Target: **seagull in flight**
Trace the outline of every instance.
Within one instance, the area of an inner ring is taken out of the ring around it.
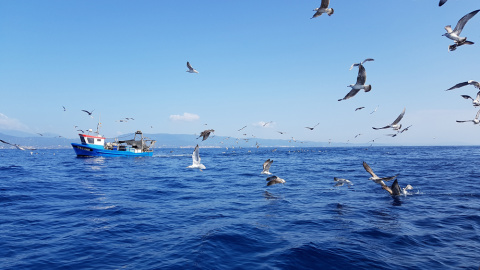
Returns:
[[[311,130],[312,130],[317,126],[320,124],[318,123],[313,127],[304,127]]]
[[[92,114],[94,110],[93,110],[90,112],[86,110],[81,110],[86,113],[92,118],[93,118]]]
[[[370,61],[374,61],[374,59],[370,58],[368,58],[363,61],[359,63],[356,63],[352,64],[349,70],[350,70],[355,66],[363,65],[365,62]]]
[[[477,95],[475,99],[474,99],[471,97],[467,95],[460,95],[465,99],[471,99],[472,101],[473,106],[475,107],[480,106],[480,91],[476,93],[478,94]]]
[[[237,131],[240,131],[247,127],[248,126],[245,126],[240,129]]]
[[[211,135],[209,134],[216,131],[212,129],[208,129],[210,130],[205,130],[201,132],[199,137],[197,137],[197,139],[201,137],[203,137],[202,141],[204,141]]]
[[[347,184],[349,188],[350,187],[354,184],[352,182],[346,179],[334,177],[334,180],[336,184],[334,185],[335,187],[340,186],[344,186],[342,185]]]
[[[328,8],[330,0],[322,0],[319,8],[316,8],[312,11],[316,11],[316,12],[312,17],[311,19],[321,16],[324,12],[325,13],[329,16],[330,16],[334,13],[334,9],[332,8]]]
[[[472,120],[465,120],[463,121],[459,120],[455,121],[459,123],[469,122],[473,122],[474,125],[475,123],[475,125],[480,123],[479,117],[480,115],[480,110],[479,110],[476,115],[474,119]]]
[[[281,184],[279,183],[284,184],[286,181],[285,180],[280,178],[276,176],[271,176],[267,178],[266,181],[268,181],[267,186],[270,186],[276,184]]]
[[[197,144],[193,152],[192,157],[192,161],[193,161],[192,165],[191,165],[186,168],[197,168],[201,170],[207,168],[202,164],[201,163],[201,159],[199,155],[199,148],[198,144]]]
[[[402,119],[405,113],[406,108],[404,108],[404,109],[400,115],[394,120],[392,124],[379,128],[371,127],[376,130],[389,128],[393,128],[395,130],[400,130],[402,126],[401,124],[398,124]]]
[[[185,72],[194,73],[199,73],[198,71],[194,69],[188,61],[187,62],[187,66],[188,70]]]
[[[350,87],[352,88],[350,92],[343,98],[338,100],[339,101],[345,100],[353,97],[363,88],[365,92],[369,92],[371,89],[371,85],[365,85],[366,79],[366,72],[364,66],[361,64],[359,64],[359,69],[357,77],[357,81],[356,84],[352,84],[346,87]]]
[[[5,141],[4,140],[0,140],[1,143],[2,141],[2,143],[10,145],[15,147],[19,150],[23,150],[23,151],[27,149],[30,150],[36,150],[35,148],[25,147],[23,147],[17,144],[13,144]]]
[[[356,111],[366,108],[364,107],[359,107],[354,110]]]
[[[397,179],[395,179],[391,187],[389,187],[386,185],[382,185],[382,188],[388,192],[393,196],[406,195],[408,194],[407,190],[411,190],[414,188],[410,185],[408,185],[404,188],[401,188],[398,183]]]
[[[441,6],[447,2],[447,0],[440,0],[439,5],[440,6]]]
[[[472,80],[470,80],[468,81],[459,83],[446,90],[447,91],[451,90],[465,86],[469,85],[473,85],[475,88],[480,89],[480,83],[476,81]]]
[[[62,106],[64,111],[66,111],[66,110],[65,106]]]
[[[263,167],[263,172],[262,170],[261,174],[272,174],[269,171],[271,164],[272,166],[273,160],[268,159],[264,162]]]
[[[451,25],[449,25],[445,26],[445,30],[448,32],[442,35],[452,40],[455,42],[454,44],[449,46],[449,51],[454,51],[459,46],[466,45],[464,44],[471,45],[475,43],[470,41],[469,40],[468,42],[467,37],[461,37],[459,36],[461,33],[466,23],[474,16],[480,11],[480,9],[478,9],[467,14],[460,19],[454,29],[452,31]]]
[[[379,106],[378,106],[374,109],[375,110],[370,113],[371,114],[372,114],[376,112]]]
[[[363,162],[363,166],[367,172],[371,174],[373,176],[368,179],[373,181],[375,181],[374,182],[383,186],[386,184],[382,181],[389,181],[394,179],[398,176],[397,175],[390,177],[385,177],[381,178],[377,176],[366,162]]]

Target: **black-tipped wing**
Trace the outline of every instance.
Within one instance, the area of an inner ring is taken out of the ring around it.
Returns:
[[[480,9],[471,12],[462,17],[458,22],[454,30],[452,31],[458,35],[460,35],[460,34],[464,27],[467,22],[480,11]]]
[[[391,187],[391,191],[392,191],[391,195],[395,196],[403,194],[402,193],[400,187],[398,183],[398,180],[395,180],[392,185]]]
[[[402,112],[395,120],[392,124],[393,125],[395,125],[399,123],[403,117],[405,113],[406,108],[404,108],[404,110]]]
[[[337,100],[339,101],[344,100],[354,97],[360,90],[361,89],[353,89],[342,99]]]
[[[468,95],[461,95],[461,97],[463,97],[465,99],[472,99],[473,101],[473,98]]]
[[[321,5],[320,7],[323,8],[328,8],[330,0],[322,0]]]
[[[389,177],[385,177],[381,178],[381,180],[386,181],[390,181],[396,178],[397,176],[396,174],[395,176]]]
[[[470,84],[467,82],[461,82],[463,83],[459,83],[446,90],[447,91],[462,87]]]
[[[361,63],[359,66],[359,71],[357,76],[357,80],[356,84],[359,85],[364,85],[366,81],[366,71],[363,65]]]
[[[187,67],[189,70],[193,70],[193,68],[189,62],[187,60]]]
[[[374,61],[374,59],[372,58],[368,58],[364,60],[361,64],[363,64],[368,61]]]
[[[439,5],[440,6],[441,6],[447,2],[447,0],[440,0]]]

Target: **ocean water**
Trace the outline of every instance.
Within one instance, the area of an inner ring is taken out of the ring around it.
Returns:
[[[192,149],[155,149],[154,157],[134,158],[77,158],[72,150],[39,150],[33,153],[15,150],[0,150],[0,269],[478,269],[480,265],[480,198],[479,183],[480,147],[355,147],[347,148],[319,148],[199,149],[205,170],[190,169]],[[367,162],[380,177],[398,174],[400,186],[413,185],[409,195],[394,198],[370,180],[362,165],[363,160]],[[266,176],[260,174],[263,162],[269,158],[274,160],[270,172],[286,180],[285,185],[266,186]],[[349,179],[355,185],[334,187],[333,176]]]

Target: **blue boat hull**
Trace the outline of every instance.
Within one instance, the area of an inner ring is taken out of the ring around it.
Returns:
[[[71,143],[72,146],[77,155],[77,156],[81,157],[104,156],[131,156],[135,157],[142,156],[152,156],[153,152],[152,151],[148,152],[145,152],[137,153],[129,151],[109,150],[104,149],[102,146],[92,145],[88,145],[75,143]]]

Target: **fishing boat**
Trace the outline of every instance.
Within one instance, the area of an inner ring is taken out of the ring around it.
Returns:
[[[71,143],[71,144],[78,157],[105,156],[132,156],[136,157],[141,156],[153,156],[153,147],[156,141],[155,140],[145,139],[141,131],[136,131],[133,139],[129,140],[118,140],[118,137],[112,142],[105,142],[105,137],[99,135],[97,128],[96,136],[85,134],[79,134],[81,143]]]

